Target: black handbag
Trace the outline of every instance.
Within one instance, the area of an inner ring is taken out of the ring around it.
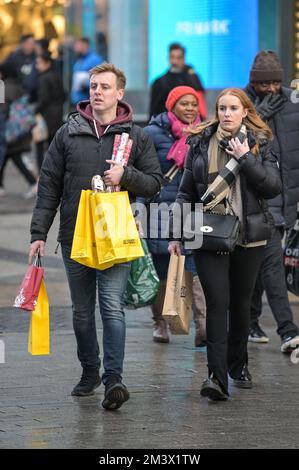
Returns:
[[[202,243],[200,247],[193,247],[197,249],[216,252],[223,254],[227,254],[233,252],[237,241],[240,230],[240,223],[239,218],[235,215],[224,214],[209,212],[203,212],[203,219],[199,229],[202,235]],[[190,248],[192,248],[192,242],[197,236],[186,230],[184,226],[184,242],[188,241],[190,244]],[[194,220],[193,219],[191,227],[196,227]],[[194,211],[192,214],[192,220],[195,215]],[[193,239],[190,237],[187,235],[193,235]]]
[[[209,212],[203,212],[203,223],[200,229],[203,234],[202,250],[213,251],[224,253],[230,253],[234,250],[240,231],[240,222],[237,216],[235,215],[222,214]]]

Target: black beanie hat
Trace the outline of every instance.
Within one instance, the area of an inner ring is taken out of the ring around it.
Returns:
[[[282,81],[283,77],[283,71],[282,66],[276,53],[272,51],[261,51],[256,55],[250,71],[250,82],[278,81]]]

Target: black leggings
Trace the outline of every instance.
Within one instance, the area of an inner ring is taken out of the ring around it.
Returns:
[[[238,246],[231,255],[219,255],[214,252],[195,250],[193,254],[197,270],[205,295],[207,308],[207,350],[209,374],[213,372],[220,382],[225,393],[228,393],[228,372],[233,379],[240,376],[244,365],[248,363],[247,352],[247,345],[250,321],[250,307],[252,294],[260,265],[262,260],[265,247],[245,248]]]
[[[0,186],[3,187],[4,171],[7,163],[9,159],[11,159],[16,167],[20,170],[21,173],[30,185],[34,185],[37,181],[37,180],[33,173],[27,168],[22,159],[22,154],[20,153],[12,153],[14,154],[9,154],[5,159],[1,169],[0,172]]]

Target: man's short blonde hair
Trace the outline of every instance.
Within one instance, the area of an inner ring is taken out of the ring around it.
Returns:
[[[93,75],[105,72],[111,72],[115,74],[117,82],[117,89],[125,89],[126,83],[126,77],[123,71],[117,68],[114,64],[105,62],[103,63],[98,65],[89,70],[89,78]]]

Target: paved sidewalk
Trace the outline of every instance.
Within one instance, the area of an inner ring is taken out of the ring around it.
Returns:
[[[29,313],[11,308],[13,300],[26,268],[29,238],[28,231],[32,201],[25,204],[21,198],[23,182],[10,167],[7,176],[12,180],[12,195],[0,202],[0,332],[0,349],[5,344],[5,363],[0,365],[0,449],[35,448],[124,449],[137,448],[159,449],[250,448],[299,448],[299,364],[294,364],[280,352],[280,340],[276,333],[273,319],[266,305],[262,323],[270,337],[268,345],[249,344],[250,369],[254,380],[253,390],[230,389],[231,397],[227,403],[209,403],[199,395],[200,386],[207,373],[205,351],[193,348],[194,334],[193,326],[189,336],[172,337],[169,345],[152,343],[151,317],[150,310],[127,311],[127,343],[124,380],[131,393],[131,399],[117,412],[107,412],[102,408],[103,390],[102,385],[91,398],[72,398],[70,392],[79,379],[81,371],[77,358],[68,290],[60,255],[55,255],[57,222],[55,222],[47,244],[46,281],[51,307],[51,352],[50,356],[32,357],[27,352]],[[293,304],[295,319],[299,324],[299,303]],[[98,315],[98,334],[101,339],[101,323]]]

